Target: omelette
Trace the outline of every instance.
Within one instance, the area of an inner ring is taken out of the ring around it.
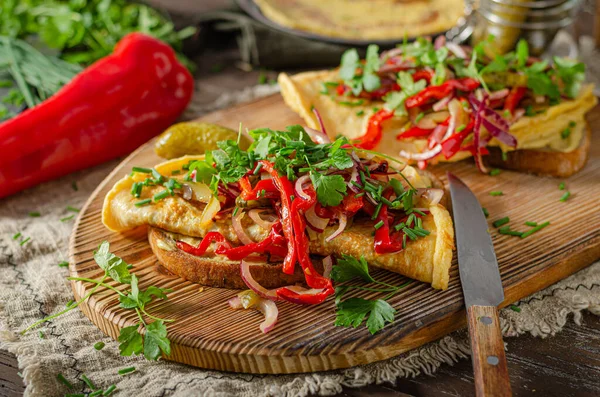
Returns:
[[[521,150],[531,150],[555,153],[570,153],[582,146],[587,128],[584,115],[598,103],[591,85],[582,84],[584,65],[575,61],[555,58],[552,65],[527,56],[527,45],[521,41],[519,51],[492,58],[487,56],[481,47],[474,49],[439,40],[420,39],[411,44],[404,44],[380,54],[376,46],[370,46],[365,60],[359,60],[356,51],[350,49],[344,55],[339,69],[307,72],[292,76],[282,73],[278,78],[283,98],[287,105],[301,116],[309,127],[317,128],[319,122],[312,109],[316,107],[326,130],[339,132],[360,146],[388,154],[423,167],[442,161],[457,161],[474,156],[479,169],[486,171],[482,161],[489,148],[497,147],[504,153]]]
[[[287,131],[255,130],[250,132],[255,141],[246,152],[233,141],[227,141],[207,156],[186,156],[159,164],[152,168],[136,167],[113,186],[105,198],[101,220],[110,231],[120,232],[142,226],[151,226],[151,241],[158,258],[172,258],[213,269],[220,263],[238,267],[226,277],[239,277],[239,261],[250,261],[273,277],[270,268],[291,275],[296,274],[313,290],[329,291],[331,280],[313,265],[315,257],[360,258],[370,265],[428,283],[438,289],[447,289],[454,242],[453,226],[449,213],[443,205],[443,190],[432,175],[375,153],[353,148],[344,137],[332,142],[321,132],[292,125]],[[198,282],[211,278],[196,274]],[[279,284],[269,279],[265,284]],[[182,274],[192,274],[183,268]],[[290,278],[281,278],[289,283]]]
[[[464,0],[416,0],[408,1],[386,0],[331,0],[327,1],[309,0],[254,0],[266,17],[283,26],[325,36],[347,39],[370,40],[386,40],[418,35],[438,33],[445,31],[456,25],[464,15]]]

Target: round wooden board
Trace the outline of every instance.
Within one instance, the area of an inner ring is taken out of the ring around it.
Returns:
[[[236,294],[235,290],[201,287],[170,274],[162,268],[151,251],[144,227],[125,233],[111,233],[101,224],[101,208],[105,194],[117,180],[130,172],[132,166],[152,166],[161,161],[153,152],[151,144],[146,144],[126,158],[103,182],[91,196],[78,217],[70,243],[70,274],[75,277],[96,278],[104,273],[93,260],[93,251],[104,239],[111,243],[111,251],[133,265],[132,271],[139,277],[141,289],[151,285],[172,289],[168,300],[154,302],[146,308],[153,315],[176,320],[167,326],[173,352],[166,359],[210,369],[254,373],[299,373],[343,368],[387,359],[440,337],[465,325],[465,314],[455,258],[451,271],[448,291],[438,291],[423,283],[414,281],[389,301],[396,310],[396,321],[372,336],[363,325],[355,329],[334,326],[335,313],[333,298],[318,306],[310,307],[279,303],[279,322],[273,331],[265,335],[257,328],[263,316],[255,311],[231,310],[226,301]],[[597,176],[600,169],[600,152],[593,147],[590,162],[584,170],[568,180],[568,186],[576,195],[579,204],[570,207],[568,218],[563,211],[556,211],[560,194],[555,180],[504,171],[499,177],[481,176],[469,162],[451,165],[452,170],[472,187],[495,221],[500,215],[509,216],[516,226],[527,220],[549,221],[553,224],[535,237],[524,240],[492,233],[505,292],[504,306],[543,288],[577,271],[600,257],[600,214],[597,210],[596,198],[600,193]],[[235,128],[241,119],[248,128],[264,127],[281,128],[301,121],[283,105],[280,95],[275,96],[208,115],[202,119]],[[117,294],[102,288],[79,308],[105,333],[116,339],[121,328],[136,323],[137,317],[133,311],[119,308]],[[389,272],[375,270],[375,278],[393,284],[404,284],[408,279]],[[75,298],[80,299],[93,287],[91,283],[72,281]],[[486,194],[492,190],[502,190],[507,197],[521,199],[518,204]],[[434,168],[439,177],[448,167]],[[113,282],[114,287],[124,290],[128,287]],[[378,295],[367,293],[361,297],[373,298]],[[578,227],[585,222],[589,227]]]

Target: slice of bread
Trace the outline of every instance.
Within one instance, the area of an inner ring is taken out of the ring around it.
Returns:
[[[241,276],[240,261],[229,260],[223,256],[205,257],[200,257],[189,254],[177,248],[172,234],[161,229],[148,226],[148,239],[152,249],[158,260],[167,270],[189,281],[207,286],[223,288],[248,289]],[[259,284],[266,288],[275,288],[304,282],[304,277],[299,266],[296,266],[296,271],[292,276],[282,273],[282,263],[270,263],[264,262],[250,264],[250,270],[252,275]],[[314,261],[314,267],[322,273],[321,261]],[[163,249],[168,246],[172,249]]]
[[[506,162],[502,157],[502,153],[500,149],[495,147],[488,147],[490,154],[484,157],[485,163],[490,166],[507,169],[544,176],[560,177],[562,178],[571,176],[583,168],[587,162],[591,145],[591,129],[588,123],[586,123],[585,132],[577,149],[566,153],[547,150],[518,150],[507,153]]]

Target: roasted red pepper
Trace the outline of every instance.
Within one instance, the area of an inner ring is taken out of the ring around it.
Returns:
[[[386,120],[391,118],[395,112],[384,109],[381,109],[370,117],[367,128],[367,132],[362,137],[358,138],[359,142],[357,145],[358,147],[369,150],[374,148],[378,145],[381,140],[382,136],[382,127],[381,123]]]
[[[215,253],[219,254],[223,254],[229,249],[231,249],[231,245],[229,243],[221,233],[217,232],[208,232],[199,244],[198,247],[194,247],[191,245],[182,241],[177,241],[177,247],[182,250],[186,252],[196,256],[203,256],[209,247],[213,242],[217,243],[217,247],[215,249]]]
[[[459,151],[461,150],[461,146],[463,142],[472,131],[474,124],[473,120],[470,120],[466,127],[461,131],[455,133],[449,137],[441,143],[442,147],[442,154],[448,159],[455,155]]]
[[[513,115],[515,110],[526,93],[527,91],[527,87],[513,87],[510,92],[507,96],[504,105],[504,110],[509,110]]]
[[[423,106],[431,100],[439,100],[447,96],[456,90],[469,92],[479,87],[480,83],[478,80],[467,77],[451,80],[449,80],[438,86],[431,86],[410,97],[405,100],[405,107],[408,109]]]
[[[396,139],[400,140],[408,138],[429,136],[433,131],[433,129],[424,129],[417,126],[412,126],[412,127],[401,133],[397,135]]]
[[[431,70],[423,69],[422,70],[418,70],[413,73],[412,77],[414,82],[416,82],[419,80],[423,79],[427,81],[427,83],[429,83],[435,74],[435,72]]]
[[[388,209],[385,203],[381,207],[377,217],[377,223],[382,223],[381,227],[375,231],[374,245],[374,249],[377,254],[383,254],[397,252],[403,250],[402,241],[392,241],[390,234],[390,231],[388,215]],[[389,190],[384,193],[384,197],[389,199],[393,191]]]
[[[278,198],[280,194],[278,190],[273,183],[272,179],[267,179],[258,181],[254,188],[252,187],[248,177],[244,177],[239,180],[239,184],[241,189],[241,198],[247,201],[252,200],[256,200],[262,198]]]
[[[193,78],[185,67],[177,61],[174,51],[165,43],[140,33],[131,33],[124,37],[116,46],[113,54],[104,58],[85,69],[51,98],[11,119],[0,124],[0,198],[51,179],[127,154],[152,137],[158,134],[175,121],[190,101],[193,91]]]
[[[350,191],[343,199],[340,206],[342,211],[348,215],[352,216],[361,209],[364,205],[363,197],[356,197],[357,193]]]
[[[329,296],[334,292],[333,288],[324,288],[318,292],[310,293],[298,293],[293,291],[286,287],[283,287],[276,290],[277,295],[281,298],[292,303],[310,305],[323,303],[322,302]]]

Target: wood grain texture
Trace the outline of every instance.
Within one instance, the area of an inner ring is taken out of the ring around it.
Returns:
[[[477,397],[511,397],[511,391],[502,335],[497,308],[492,306],[479,306],[475,305],[467,308],[467,318],[471,345],[476,393]]]
[[[205,287],[201,293],[198,286],[171,275],[160,267],[148,244],[144,227],[122,234],[110,233],[100,223],[100,210],[104,196],[116,180],[128,173],[132,165],[151,166],[160,161],[148,145],[140,148],[111,173],[92,195],[78,219],[70,244],[70,271],[73,276],[96,278],[102,273],[92,259],[92,251],[105,239],[110,242],[112,251],[132,264],[143,288],[150,284],[173,289],[168,301],[155,302],[149,306],[150,313],[177,320],[168,326],[172,344],[171,360],[207,368],[250,373],[295,373],[343,368],[389,358],[433,340],[465,325],[465,314],[456,262],[452,266],[448,291],[437,291],[422,283],[412,282],[389,302],[397,309],[396,322],[372,337],[364,327],[353,329],[332,326],[335,315],[331,301],[316,307],[301,307],[281,303],[279,324],[271,333],[264,335],[257,329],[262,317],[255,311],[229,311],[226,301],[237,291]],[[448,169],[467,182],[490,213],[490,221],[509,215],[514,228],[524,230],[524,221],[550,221],[553,225],[525,240],[492,232],[505,292],[504,306],[556,282],[600,258],[600,212],[596,210],[596,198],[600,193],[600,147],[596,144],[586,168],[566,181],[572,196],[569,203],[560,203],[559,181],[506,171],[495,177],[480,175],[471,163],[465,162],[431,169],[442,178]],[[280,96],[275,95],[258,101],[208,115],[202,120],[236,128],[240,120],[246,128],[265,127],[278,128],[302,122],[284,105]],[[113,292],[100,289],[98,293],[81,306],[83,312],[104,332],[115,338],[120,328],[135,323],[135,313],[118,308],[118,300]],[[408,280],[398,275],[377,270],[375,276],[385,282],[399,284]],[[89,283],[71,282],[76,299],[82,296],[92,287]],[[595,108],[591,122],[594,129],[599,120],[600,112]],[[490,197],[488,191],[504,190],[504,197]],[[596,143],[600,138],[597,128],[594,132]],[[366,299],[376,296],[366,293]]]

